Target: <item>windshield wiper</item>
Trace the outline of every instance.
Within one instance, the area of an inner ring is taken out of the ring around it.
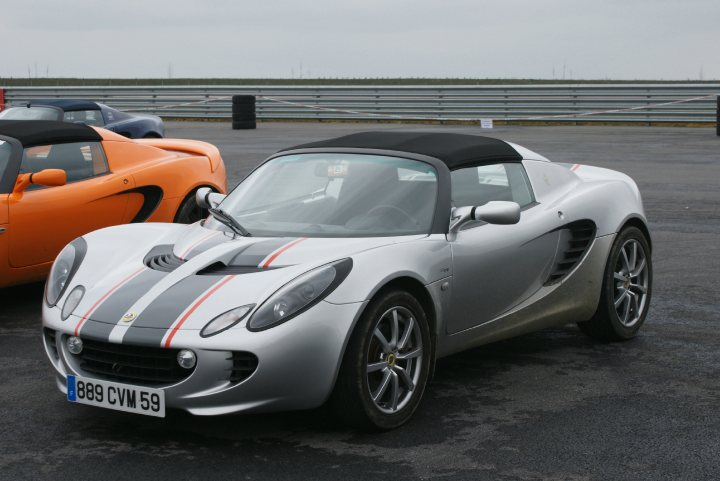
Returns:
[[[235,233],[246,237],[250,237],[251,235],[236,219],[222,209],[214,208],[210,208],[209,211],[212,216],[217,220],[227,226],[231,228]]]

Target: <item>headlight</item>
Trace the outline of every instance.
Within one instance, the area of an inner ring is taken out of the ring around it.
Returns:
[[[68,295],[62,308],[61,314],[61,318],[63,321],[66,320],[79,304],[83,297],[86,289],[82,286],[76,286]]]
[[[252,309],[256,305],[252,304],[239,307],[226,312],[215,318],[205,325],[200,332],[201,337],[209,337],[219,333],[228,329],[240,322]]]
[[[50,307],[55,306],[63,294],[83,259],[87,248],[86,241],[81,237],[74,240],[63,249],[57,257],[51,269],[46,286],[46,301]]]
[[[316,268],[294,279],[270,296],[256,311],[250,319],[247,326],[250,331],[260,331],[287,321],[308,309],[328,295],[346,278],[352,267],[352,259],[349,258]]]

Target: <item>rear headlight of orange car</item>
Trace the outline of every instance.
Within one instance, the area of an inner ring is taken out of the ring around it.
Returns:
[[[52,267],[46,283],[45,295],[48,306],[52,307],[56,305],[68,287],[75,273],[81,264],[87,249],[86,241],[81,237],[74,240],[63,249],[57,257]]]

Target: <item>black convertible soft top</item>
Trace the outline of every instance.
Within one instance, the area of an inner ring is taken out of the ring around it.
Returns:
[[[19,121],[7,120],[0,120],[0,135],[16,139],[25,147],[63,143],[93,141],[101,141],[102,138],[98,132],[92,128],[84,124],[55,121],[35,120],[23,120]]]
[[[384,150],[413,153],[433,157],[442,161],[452,170],[467,166],[506,162],[518,162],[522,160],[522,156],[510,145],[502,140],[480,136],[464,134],[436,132],[378,131],[353,134],[317,142],[299,145],[282,151],[317,148],[355,148]]]
[[[30,106],[51,106],[59,108],[67,112],[73,111],[96,110],[100,110],[100,106],[95,102],[87,100],[75,99],[36,99],[30,101]]]

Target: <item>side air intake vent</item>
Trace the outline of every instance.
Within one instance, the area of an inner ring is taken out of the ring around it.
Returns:
[[[242,382],[253,374],[257,368],[258,364],[258,358],[253,354],[249,352],[239,351],[233,351],[230,359],[233,361],[232,368],[229,373],[229,380],[234,383]]]
[[[589,220],[581,220],[566,225],[560,228],[560,235],[558,252],[555,261],[555,265],[548,278],[545,285],[549,285],[557,283],[568,273],[574,269],[578,262],[582,259],[592,242],[595,236],[596,228],[595,224]]]
[[[174,254],[173,251],[172,245],[160,245],[155,247],[145,256],[144,261],[145,265],[154,270],[165,272],[170,272],[182,265],[185,261]]]

